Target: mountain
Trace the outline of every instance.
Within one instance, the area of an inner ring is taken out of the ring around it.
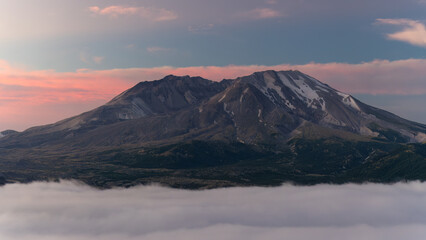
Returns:
[[[0,138],[4,137],[5,136],[17,133],[19,132],[12,130],[6,130],[1,132],[0,133]]]
[[[21,133],[5,134],[0,140],[1,168],[4,183],[16,181],[26,181],[66,178],[77,179],[99,187],[129,186],[141,183],[158,182],[175,187],[194,188],[247,185],[273,185],[288,181],[304,184],[326,182],[393,181],[408,179],[426,179],[425,147],[426,135],[426,125],[406,120],[386,111],[370,106],[345,93],[338,91],[314,78],[298,71],[264,71],[235,79],[216,82],[197,77],[168,76],[160,80],[140,83],[119,95],[103,106],[77,116],[49,125],[31,128]]]

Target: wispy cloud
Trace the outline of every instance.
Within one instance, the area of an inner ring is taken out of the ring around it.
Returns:
[[[409,43],[413,45],[419,46],[426,47],[426,28],[425,24],[424,24],[419,21],[408,19],[377,19],[377,23],[392,25],[401,26],[402,30],[387,35],[388,39],[396,40]]]
[[[200,25],[192,25],[187,28],[189,32],[194,33],[206,33],[212,30],[215,26],[214,24],[202,24]]]
[[[110,16],[116,18],[122,15],[136,15],[146,19],[158,22],[165,21],[169,21],[174,20],[178,18],[177,14],[173,11],[162,8],[146,7],[129,7],[114,5],[115,6],[110,6],[102,8],[98,6],[93,6],[89,7],[89,11],[95,14],[100,15]]]
[[[240,13],[240,16],[252,19],[263,19],[280,18],[284,16],[280,11],[269,8],[257,8],[246,12]]]
[[[426,209],[424,205],[426,198],[426,184],[417,182],[391,185],[372,184],[358,185],[322,185],[306,187],[299,187],[287,185],[274,188],[235,188],[200,191],[186,191],[153,186],[143,186],[127,189],[98,190],[70,182],[40,183],[7,185],[0,188],[0,239],[5,240],[85,240],[93,239],[110,240],[135,240],[139,239],[156,240],[174,239],[178,240],[197,239],[214,240],[218,239],[231,240],[256,240],[309,239],[324,240],[335,239],[356,240],[360,239],[393,240],[407,239],[414,240],[422,240],[426,234]]]
[[[150,53],[159,53],[170,52],[174,50],[170,48],[159,47],[157,46],[152,46],[154,47],[148,47],[146,50]]]
[[[85,63],[90,64],[100,64],[104,61],[105,57],[101,56],[93,56],[85,52],[81,52],[80,55],[80,60]]]
[[[136,48],[136,44],[128,44],[124,47],[128,49],[132,49]]]
[[[99,56],[95,56],[91,59],[97,64],[101,64],[105,58],[106,57]]]
[[[138,8],[136,7],[130,7],[116,6],[112,6],[106,7],[102,9],[100,7],[96,6],[89,7],[89,9],[92,13],[95,13],[101,15],[107,15],[115,17],[117,17],[120,15],[132,15],[137,13],[138,12]]]

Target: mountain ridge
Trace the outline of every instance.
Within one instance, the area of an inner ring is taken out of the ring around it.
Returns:
[[[319,125],[346,130],[360,134],[377,137],[375,132],[367,125],[372,122],[377,122],[394,131],[398,131],[401,126],[406,127],[399,133],[410,142],[421,142],[425,140],[426,125],[409,121],[387,112],[367,105],[349,95],[336,90],[309,76],[298,71],[278,71],[268,70],[232,80],[224,80],[220,82],[216,82],[199,77],[179,76],[170,75],[160,80],[140,83],[119,95],[104,105],[91,111],[58,122],[54,124],[27,129],[24,133],[47,129],[51,132],[65,130],[78,130],[82,128],[92,129],[96,127],[133,119],[169,114],[179,110],[194,107],[201,109],[205,108],[202,102],[207,101],[218,93],[223,95],[218,100],[218,104],[230,104],[223,101],[226,97],[226,92],[231,90],[235,84],[251,84],[261,92],[273,103],[292,115],[287,117],[290,119],[296,116],[305,120],[313,121]],[[239,91],[237,98],[244,99],[244,91]],[[264,98],[262,104],[269,104]],[[150,92],[154,87],[155,91]]]
[[[122,181],[129,181],[130,185],[139,183],[158,182],[177,187],[187,187],[193,180],[204,186],[240,185],[243,178],[237,167],[249,172],[258,171],[267,180],[262,180],[263,184],[270,184],[287,180],[298,182],[307,182],[338,181],[338,176],[346,179],[349,174],[346,169],[352,171],[382,161],[387,162],[399,158],[404,159],[407,151],[413,155],[410,159],[425,159],[422,143],[426,141],[426,125],[403,119],[391,113],[368,105],[345,93],[339,91],[300,71],[278,71],[268,70],[233,79],[226,79],[216,82],[199,77],[169,75],[160,80],[140,83],[118,95],[106,104],[88,112],[48,125],[28,129],[20,133],[14,133],[0,138],[0,151],[3,161],[0,166],[4,168],[5,181],[27,181],[46,177],[79,179],[101,187],[123,185]],[[225,183],[218,177],[213,177],[208,171],[218,171],[226,169],[238,177]],[[323,165],[314,170],[307,166],[317,166],[317,162],[311,161],[318,161],[330,166],[326,172]],[[246,166],[245,161],[248,165],[263,162],[264,166],[256,170]],[[330,176],[324,179],[308,177],[319,172]],[[108,171],[128,177],[109,177]],[[285,172],[277,172],[270,170],[273,166]],[[251,153],[254,157],[243,153],[241,149]],[[57,169],[51,173],[46,173],[47,169]],[[171,178],[181,183],[174,185]],[[253,184],[260,183],[256,176]],[[72,165],[76,170],[66,169]],[[202,176],[203,181],[193,176]],[[43,173],[38,178],[36,172]],[[412,148],[411,143],[419,144]],[[156,174],[162,175],[158,180]]]

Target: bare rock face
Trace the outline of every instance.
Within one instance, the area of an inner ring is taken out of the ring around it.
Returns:
[[[338,91],[314,78],[298,71],[264,71],[240,78],[215,82],[198,77],[185,76],[181,77],[171,75],[159,80],[140,83],[119,95],[106,104],[89,112],[49,125],[29,129],[21,133],[7,134],[1,133],[0,147],[28,147],[52,145],[89,147],[96,146],[149,145],[174,143],[189,140],[216,140],[249,144],[261,144],[284,145],[295,136],[320,138],[336,135],[347,138],[377,139],[392,142],[425,142],[426,125],[409,121],[383,110],[372,107],[343,92]]]

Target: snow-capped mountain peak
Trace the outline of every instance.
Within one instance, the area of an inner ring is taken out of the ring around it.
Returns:
[[[320,128],[337,130],[373,138],[382,138],[390,141],[409,142],[424,142],[426,138],[426,126],[406,120],[388,112],[367,105],[348,94],[339,91],[306,74],[296,71],[263,71],[235,79],[216,82],[198,77],[185,77],[169,76],[160,80],[140,83],[116,97],[107,104],[86,113],[49,125],[32,128],[16,136],[16,143],[28,142],[28,144],[49,142],[68,141],[82,137],[92,144],[138,144],[153,141],[167,141],[167,139],[193,138],[202,139],[229,139],[246,143],[255,143],[259,141],[285,142],[308,123]],[[9,139],[10,145],[15,143]]]
[[[403,137],[412,141],[418,141],[417,132],[410,129],[401,131],[401,126],[405,124],[404,120],[392,114],[383,114],[376,109],[364,104],[350,95],[337,90],[306,74],[296,71],[270,71],[258,72],[248,76],[239,78],[235,81],[245,82],[253,85],[257,88],[272,102],[277,106],[287,110],[290,113],[307,121],[330,127],[346,130],[360,134],[370,136],[378,136],[379,134],[374,126],[377,124],[390,131],[400,132]],[[387,123],[391,119],[395,122],[401,122],[402,125]]]

